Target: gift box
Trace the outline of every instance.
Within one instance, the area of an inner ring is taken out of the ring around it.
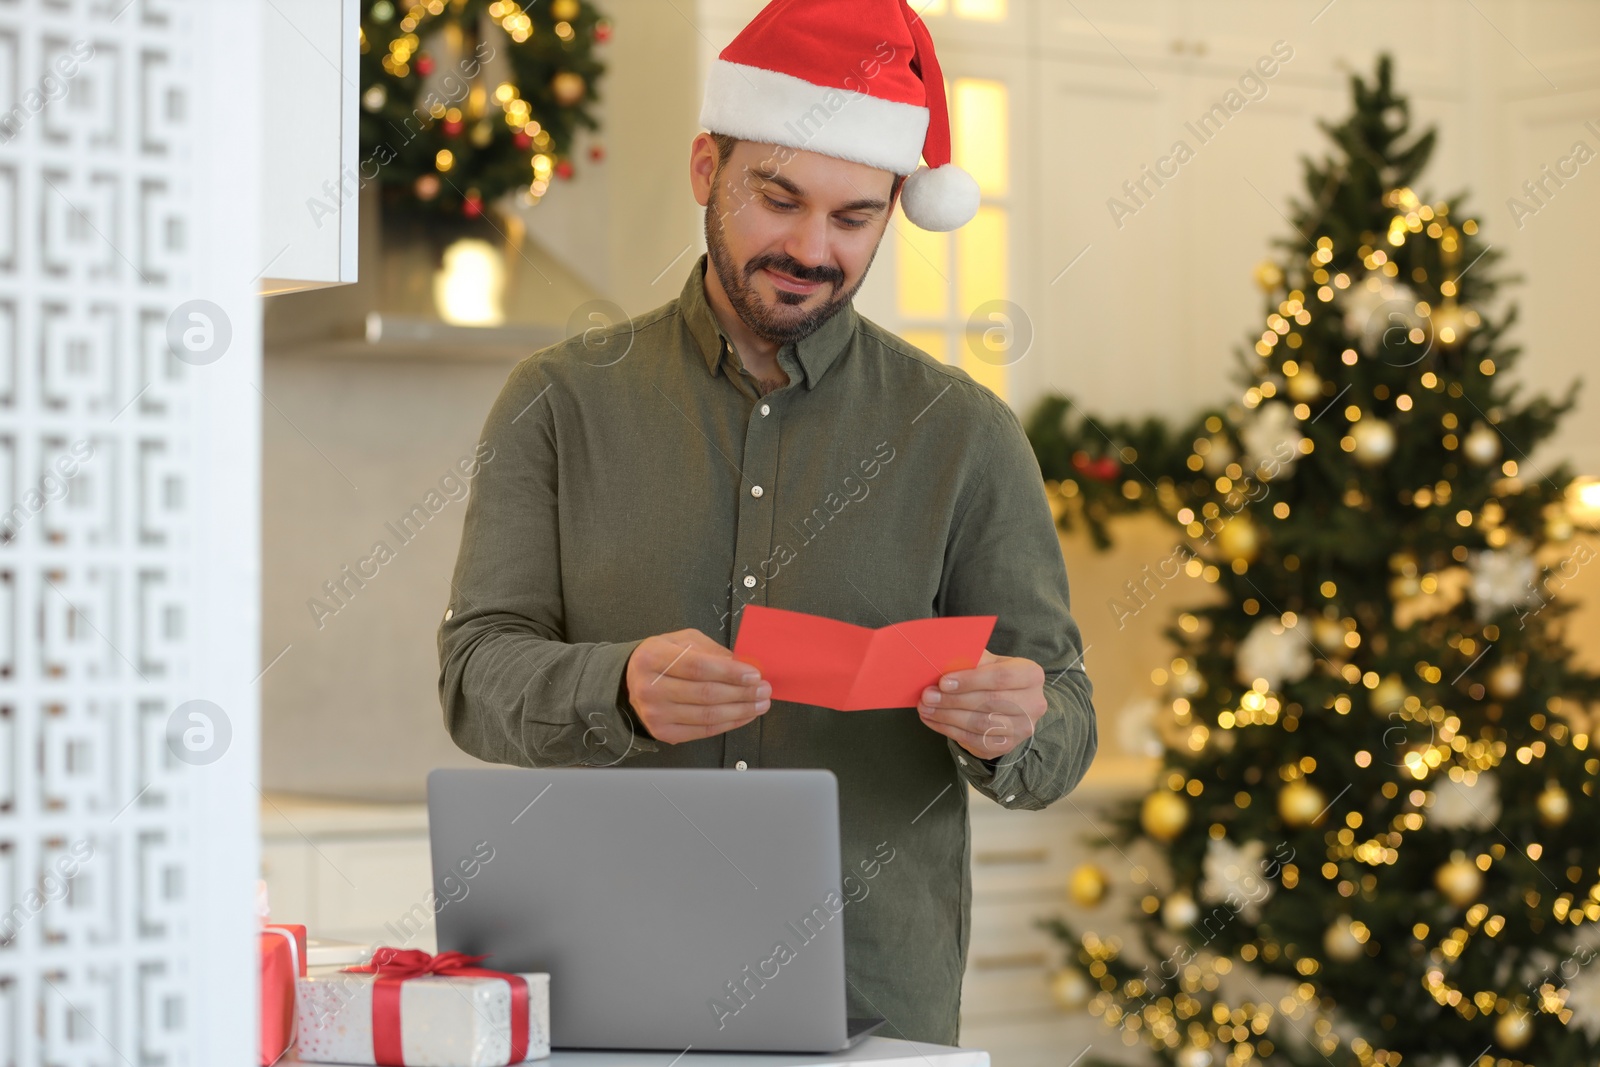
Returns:
[[[307,931],[304,925],[263,924],[258,935],[258,950],[260,965],[259,1005],[260,1013],[259,1063],[264,1067],[276,1063],[295,1042],[296,1010],[296,983],[306,972],[307,950]]]
[[[307,1062],[390,1065],[410,1067],[499,1067],[549,1057],[549,974],[537,973],[511,974],[477,967],[483,957],[448,952],[433,956],[421,951],[379,948],[368,965],[304,977],[298,983],[298,1057]]]

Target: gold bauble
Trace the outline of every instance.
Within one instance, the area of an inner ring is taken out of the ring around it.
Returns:
[[[1374,713],[1386,717],[1401,710],[1408,695],[1405,686],[1397,675],[1388,675],[1382,679],[1372,693],[1370,700]]]
[[[1465,436],[1461,443],[1462,451],[1470,461],[1480,466],[1489,466],[1497,460],[1501,453],[1501,444],[1500,435],[1485,423],[1479,422]]]
[[[1067,889],[1069,897],[1076,903],[1085,907],[1097,906],[1105,897],[1109,879],[1101,868],[1093,864],[1084,864],[1075,869],[1070,876]]]
[[[1278,795],[1278,810],[1280,816],[1288,826],[1297,828],[1312,825],[1327,806],[1327,802],[1321,790],[1303,779],[1298,779],[1285,785]]]
[[[1241,560],[1250,561],[1255,559],[1260,549],[1260,536],[1253,521],[1245,512],[1235,515],[1224,521],[1216,536],[1218,549],[1227,561]]]
[[[1051,981],[1051,995],[1058,1006],[1067,1011],[1078,1011],[1085,1007],[1094,994],[1094,988],[1087,976],[1076,967],[1066,967],[1053,974]]]
[[[1523,1009],[1513,1007],[1497,1020],[1494,1029],[1495,1039],[1501,1047],[1511,1050],[1517,1050],[1528,1044],[1532,1037],[1533,1023],[1531,1015]]]
[[[1435,885],[1446,898],[1457,907],[1465,907],[1477,901],[1483,887],[1483,875],[1479,868],[1465,857],[1464,853],[1454,852],[1451,859],[1437,870],[1435,876]]]
[[[1368,415],[1352,425],[1349,432],[1355,443],[1353,454],[1358,463],[1368,466],[1376,466],[1388,461],[1395,451],[1396,435],[1393,426],[1382,420]]]
[[[1470,317],[1465,311],[1452,301],[1447,301],[1431,311],[1430,317],[1434,335],[1444,347],[1454,347],[1462,342],[1471,328]]]
[[[1352,921],[1349,916],[1342,916],[1329,926],[1324,937],[1324,951],[1330,959],[1340,962],[1351,962],[1361,957],[1365,949],[1364,943],[1355,934]]]
[[[1189,820],[1189,809],[1186,801],[1171,790],[1160,789],[1146,796],[1141,809],[1141,824],[1148,836],[1167,844],[1175,839]]]
[[[1172,932],[1185,932],[1198,920],[1200,913],[1198,905],[1190,893],[1180,890],[1169,895],[1162,905],[1161,919],[1164,926]]]
[[[1523,686],[1523,673],[1521,667],[1512,662],[1502,662],[1494,667],[1490,672],[1487,679],[1489,692],[1500,699],[1509,699],[1519,695]]]
[[[552,0],[550,11],[551,16],[559,21],[569,21],[577,17],[580,11],[579,3],[575,0]]]
[[[551,89],[558,102],[564,106],[572,106],[582,100],[587,90],[586,82],[582,76],[572,71],[563,71],[556,74],[551,80]]]
[[[1253,275],[1256,284],[1266,293],[1271,294],[1280,288],[1284,281],[1284,274],[1281,268],[1272,260],[1263,260],[1254,268]]]
[[[1546,825],[1555,826],[1565,823],[1570,813],[1571,804],[1569,796],[1559,783],[1551,781],[1537,798],[1537,806],[1541,819]]]
[[[1323,380],[1316,372],[1307,367],[1302,367],[1299,372],[1287,380],[1286,386],[1289,396],[1296,401],[1309,403],[1322,395]]]
[[[1318,652],[1329,657],[1338,657],[1348,649],[1344,642],[1346,629],[1340,620],[1324,616],[1317,616],[1312,619],[1312,638]]]

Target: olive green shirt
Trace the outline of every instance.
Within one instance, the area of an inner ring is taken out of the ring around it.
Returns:
[[[971,892],[968,785],[1007,808],[1042,809],[1077,786],[1097,750],[1097,734],[1079,629],[1069,612],[1067,575],[1039,469],[1013,410],[961,370],[933,359],[845,306],[814,333],[777,353],[790,382],[762,397],[706,302],[703,253],[676,300],[644,315],[540,350],[516,365],[487,418],[482,441],[493,450],[470,495],[448,609],[438,632],[440,694],[446,726],[461,749],[488,761],[536,767],[826,768],[837,777],[840,806],[848,1014],[885,1016],[884,1036],[954,1045],[970,932]],[[926,725],[912,707],[844,712],[776,700],[755,722],[721,735],[676,745],[652,740],[624,698],[626,660],[644,637],[694,627],[731,648],[747,602],[807,612],[870,627],[937,616],[996,615],[989,651],[1033,660],[1044,667],[1048,708],[1030,741],[988,765]]]

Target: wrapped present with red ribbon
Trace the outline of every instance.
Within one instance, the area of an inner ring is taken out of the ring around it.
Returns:
[[[260,1010],[259,1064],[268,1067],[277,1062],[295,1042],[296,1010],[296,983],[306,972],[307,931],[304,925],[264,924],[258,935],[258,952],[260,964],[259,1006]]]
[[[448,952],[437,954],[384,947],[376,950],[368,964],[300,979],[298,1002],[298,1057],[306,1062],[442,1067],[501,1067],[549,1056],[549,974],[537,973],[511,974],[476,966],[487,957]]]

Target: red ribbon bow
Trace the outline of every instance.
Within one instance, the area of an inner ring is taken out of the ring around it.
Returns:
[[[345,968],[349,972],[375,974],[372,1005],[374,1062],[385,1067],[404,1067],[401,1034],[400,988],[407,979],[426,976],[498,978],[507,981],[511,994],[511,1049],[507,1064],[521,1063],[526,1059],[529,1042],[529,991],[527,981],[520,976],[473,966],[487,956],[472,956],[453,951],[433,955],[421,950],[402,950],[389,947],[375,949],[369,964]]]

